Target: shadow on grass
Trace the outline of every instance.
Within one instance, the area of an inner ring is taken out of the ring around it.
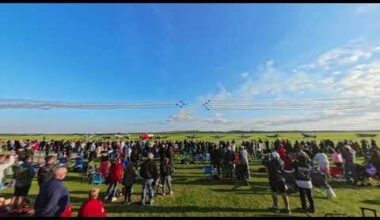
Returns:
[[[270,194],[269,186],[265,185],[264,186],[261,182],[259,183],[251,183],[249,189],[247,189],[247,186],[243,185],[236,185],[234,186],[230,189],[210,189],[211,191],[223,193],[228,193],[232,192],[236,194]]]
[[[170,206],[166,207],[160,206],[146,206],[144,207],[139,205],[139,201],[130,206],[125,206],[118,204],[109,204],[106,208],[108,213],[123,213],[127,212],[138,213],[175,213],[198,212],[205,212],[203,213],[210,212],[267,212],[269,209],[255,208],[245,208],[223,207],[211,207],[189,206]]]
[[[373,205],[380,205],[380,198],[372,200],[367,199],[365,200],[362,200],[361,202]]]

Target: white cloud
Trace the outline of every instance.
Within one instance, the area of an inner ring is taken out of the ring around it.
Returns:
[[[181,108],[183,109],[180,109],[178,113],[171,116],[168,121],[170,122],[183,121],[190,121],[195,119],[195,117],[185,108]]]
[[[245,72],[241,73],[241,78],[243,79],[247,79],[249,77],[250,73],[248,72]]]
[[[220,123],[228,123],[228,120],[220,113],[214,113],[213,117],[209,118],[207,118],[203,121],[205,122],[217,124]]]
[[[379,5],[377,4],[362,4],[360,5],[355,8],[355,12],[358,14],[361,14],[369,12],[379,8]]]
[[[375,56],[379,51],[380,47],[364,44],[362,40],[354,40],[341,47],[335,48],[320,55],[312,62],[291,68],[291,72],[287,72],[276,66],[274,61],[268,61],[253,74],[245,74],[241,83],[233,89],[228,91],[224,87],[219,94],[209,94],[208,98],[212,100],[217,97],[221,100],[247,100],[254,103],[258,96],[271,97],[272,102],[280,96],[291,101],[286,103],[297,103],[303,106],[309,106],[312,110],[305,110],[294,113],[281,111],[282,115],[278,115],[279,111],[264,111],[266,116],[254,117],[247,119],[236,118],[236,113],[233,118],[225,117],[226,123],[214,127],[230,130],[282,130],[295,129],[306,130],[331,129],[335,130],[370,129],[380,129],[379,119],[380,115],[377,110],[380,106],[380,63]],[[312,102],[305,101],[296,101],[295,97],[311,98]],[[333,98],[324,101],[313,102],[323,96]],[[322,103],[319,109],[317,103]],[[250,114],[257,115],[257,111]]]

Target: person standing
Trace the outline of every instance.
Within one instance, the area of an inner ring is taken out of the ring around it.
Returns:
[[[154,195],[153,182],[158,180],[159,175],[157,167],[154,160],[154,156],[152,153],[148,153],[148,159],[143,163],[142,164],[140,170],[140,175],[142,178],[142,188],[141,203],[143,206],[145,205],[147,190],[149,194],[149,203],[152,205],[154,202]]]
[[[110,171],[108,177],[108,181],[109,183],[106,195],[105,200],[108,200],[108,198],[111,198],[112,203],[113,202],[117,200],[116,195],[118,188],[118,183],[122,180],[123,174],[123,166],[121,162],[119,157],[115,157],[117,158],[113,159],[111,164]]]
[[[132,198],[131,200],[132,194],[133,186],[136,180],[136,176],[137,176],[135,171],[133,162],[129,162],[127,166],[124,171],[124,204],[131,204],[132,202]]]
[[[37,175],[37,181],[40,188],[42,185],[53,177],[53,170],[56,159],[55,156],[51,155],[49,157],[48,155],[45,159],[46,164],[39,168]]]
[[[285,179],[282,172],[283,170],[284,163],[281,159],[280,156],[277,151],[277,148],[274,148],[270,154],[269,154],[267,163],[265,164],[268,170],[268,175],[269,183],[272,194],[273,204],[273,208],[272,206],[273,211],[277,213],[281,211],[279,210],[278,205],[278,194],[281,194],[285,205],[286,209],[285,211],[289,214],[291,214],[291,212],[289,202],[289,198],[286,192],[287,188],[285,181]]]
[[[172,169],[171,167],[169,158],[165,157],[163,163],[160,167],[160,171],[161,179],[163,183],[163,196],[165,196],[166,192],[165,194],[166,187],[167,185],[168,190],[170,195],[173,194],[171,181]]]
[[[356,185],[357,183],[357,179],[355,165],[355,154],[356,154],[355,150],[352,149],[350,145],[346,144],[344,147],[342,154],[342,158],[344,159],[344,174],[346,181],[347,184],[351,184]]]
[[[21,206],[27,196],[31,186],[33,177],[35,176],[36,172],[32,165],[32,158],[33,157],[29,156],[23,159],[23,160],[18,162],[13,168],[13,178],[15,182],[15,187],[14,196],[12,199],[12,204],[15,204],[15,209],[23,208]]]
[[[314,213],[315,212],[314,201],[313,199],[311,190],[313,186],[312,184],[311,177],[312,166],[311,165],[311,161],[309,157],[304,151],[300,150],[297,155],[296,158],[295,164],[296,178],[296,184],[297,184],[301,202],[302,207],[302,211]],[[306,201],[306,196],[309,202],[309,208],[305,207],[307,206]]]
[[[68,171],[65,166],[58,166],[53,172],[54,176],[52,178],[42,185],[41,190],[38,195],[35,204],[35,217],[60,217],[61,215],[69,204],[69,193],[67,189],[64,185],[63,181],[66,176]]]
[[[95,142],[93,142],[90,144],[89,151],[89,156],[88,161],[91,162],[95,157],[96,159],[96,147]]]
[[[250,178],[249,165],[248,157],[248,153],[246,149],[245,150],[245,146],[241,146],[240,153],[240,165],[239,163],[241,173],[240,176],[242,179],[245,185],[249,186],[249,184],[247,180],[248,179]]]

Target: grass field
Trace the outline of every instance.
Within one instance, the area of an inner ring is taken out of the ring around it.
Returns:
[[[140,199],[141,185],[138,183],[134,185],[134,192],[133,199],[136,203],[129,206],[121,204],[121,201],[106,204],[106,209],[109,216],[229,216],[281,216],[286,214],[274,214],[269,209],[272,204],[271,195],[268,186],[266,173],[261,173],[257,172],[261,165],[257,163],[251,163],[250,168],[252,177],[249,181],[252,186],[239,186],[231,182],[216,183],[210,180],[206,180],[204,175],[202,169],[205,164],[196,164],[185,165],[177,163],[174,165],[176,171],[173,178],[174,195],[158,196],[154,205],[143,207],[139,205]],[[357,187],[347,186],[343,183],[335,181],[331,183],[337,195],[336,199],[328,200],[321,193],[313,192],[315,200],[316,212],[311,216],[323,216],[327,213],[344,213],[351,216],[361,216],[361,212],[360,207],[373,208],[380,212],[380,188],[375,186],[378,182],[372,181],[373,186],[367,187]],[[75,214],[83,201],[87,198],[87,194],[90,184],[82,181],[83,174],[70,172],[65,183],[70,192],[70,198],[73,205]],[[334,140],[353,139],[361,140],[355,136],[353,132],[345,133],[325,133],[317,134],[317,140],[329,138]],[[295,211],[295,209],[300,207],[300,203],[298,195],[290,195],[290,202],[293,216],[306,216],[306,214]],[[279,138],[287,138],[291,140],[302,139],[299,134],[287,134],[281,133]],[[38,192],[37,182],[34,180],[30,193],[32,199],[35,199]],[[11,197],[14,189],[7,189],[0,192],[1,196]],[[240,137],[230,135],[222,139],[229,140],[235,139],[240,143]],[[186,134],[174,135],[169,139],[182,139]],[[265,134],[255,134],[253,140],[261,136],[264,140]],[[106,189],[106,185],[100,185],[101,190],[103,194]],[[24,139],[26,138],[35,139],[35,137],[18,136],[17,138]],[[65,135],[58,138],[67,139],[71,139],[72,137]],[[6,139],[11,137],[2,136],[1,139]],[[202,139],[212,139],[209,137],[203,137]],[[282,199],[279,206],[283,207]],[[206,136],[206,134],[199,134],[199,136]],[[46,136],[48,140],[52,137]]]
[[[225,135],[225,137],[218,139],[211,137],[216,133],[169,133],[164,136],[168,136],[168,140],[182,140],[186,138],[186,136],[190,136],[194,134],[199,138],[193,140],[204,140],[217,142],[220,140],[224,140],[228,141],[235,140],[238,144],[243,140],[260,139],[264,139],[273,140],[276,138],[269,138],[265,136],[272,133],[244,133],[245,136],[249,136],[249,138],[243,139],[241,137],[241,133],[229,133],[225,134],[221,133],[217,133],[220,135]],[[356,140],[358,141],[362,139],[356,136],[356,132],[313,132],[318,136],[315,138],[303,138],[302,133],[288,132],[289,133],[280,132],[278,138],[280,139],[284,138],[288,139],[293,142],[296,140],[315,140],[330,139],[334,141],[349,140]],[[87,137],[84,135],[39,135],[14,135],[0,134],[0,140],[6,140],[10,139],[17,140],[26,140],[24,139],[37,140],[35,139],[42,140],[45,136],[47,140],[97,140],[102,139],[102,136]],[[130,134],[130,140],[139,140],[139,134]],[[380,141],[380,132],[367,132],[373,134],[377,134],[377,136],[373,138],[378,142]],[[118,138],[112,135],[103,135],[106,136],[111,136],[111,140],[118,140]],[[370,138],[366,138],[367,140],[372,139]]]

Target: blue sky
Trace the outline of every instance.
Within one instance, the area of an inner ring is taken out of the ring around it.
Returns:
[[[188,104],[188,108],[180,109],[136,110],[122,109],[93,110],[89,109],[1,109],[0,132],[34,132],[59,133],[82,132],[128,132],[199,129],[212,130],[242,129],[246,130],[308,129],[348,128],[341,122],[348,121],[327,113],[280,111],[269,112],[255,111],[205,111],[200,102],[206,98],[231,98],[236,100],[262,98],[273,99],[281,97],[289,99],[311,97],[318,98],[326,96],[352,97],[354,85],[348,87],[347,81],[356,84],[358,80],[350,81],[359,65],[367,65],[360,75],[367,90],[366,95],[377,95],[380,82],[377,77],[380,25],[377,17],[380,9],[377,5],[353,4],[93,4],[1,4],[0,9],[0,99],[23,99],[49,101],[82,102],[172,101],[184,100]],[[369,112],[365,119],[362,115],[354,120],[358,124],[377,117],[376,112]],[[305,121],[311,115],[316,117],[313,123]],[[377,122],[367,128],[376,128]],[[288,123],[297,119],[300,123]],[[365,128],[349,125],[356,129]],[[322,120],[329,120],[329,126]]]

